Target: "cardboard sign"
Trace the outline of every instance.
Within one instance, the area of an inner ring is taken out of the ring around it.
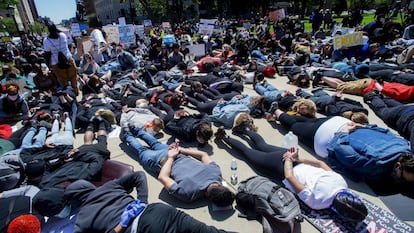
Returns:
[[[77,23],[72,23],[71,26],[72,36],[77,37],[77,36],[81,36],[81,32],[80,25]]]
[[[203,35],[207,35],[211,36],[213,33],[216,19],[200,19],[199,26],[199,34]]]
[[[170,22],[162,22],[162,27],[165,28],[171,28]]]
[[[135,30],[134,25],[129,24],[127,25],[120,25],[118,26],[119,38],[119,43],[123,45],[128,45],[133,44],[136,42],[135,39]]]
[[[102,30],[105,31],[106,35],[106,39],[108,44],[112,43],[113,42],[117,44],[119,43],[119,37],[118,26],[116,25],[107,25],[102,27]]]
[[[354,32],[356,33],[352,33],[340,36],[335,36],[333,40],[334,45],[334,49],[338,49],[342,47],[349,47],[363,44],[363,33],[361,32]]]

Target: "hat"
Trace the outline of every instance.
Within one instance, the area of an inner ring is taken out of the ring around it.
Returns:
[[[19,86],[15,84],[8,84],[6,87],[6,93],[9,95],[14,95],[18,94],[19,88]]]
[[[41,215],[50,217],[55,215],[59,213],[64,209],[66,202],[65,198],[64,197],[64,189],[58,188],[48,188],[40,191],[34,196],[33,201],[33,205],[34,207]]]
[[[39,220],[36,216],[29,214],[25,214],[27,215],[21,215],[12,220],[9,224],[7,228],[7,233],[40,233],[41,231],[40,232],[41,225]]]
[[[347,190],[346,190],[339,192],[335,197],[332,204],[331,209],[335,213],[342,218],[353,221],[363,221],[366,217],[368,213],[368,211],[365,205],[359,197],[351,192]]]

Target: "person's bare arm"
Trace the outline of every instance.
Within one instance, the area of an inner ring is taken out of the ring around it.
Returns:
[[[169,150],[167,159],[163,165],[158,176],[158,179],[168,191],[174,183],[176,183],[171,177],[171,171],[174,160],[178,154],[179,154],[180,150],[177,143],[177,145],[172,145],[174,146],[169,148],[171,149]]]
[[[180,153],[181,153],[185,155],[191,156],[198,160],[199,160],[204,163],[207,164],[212,162],[211,158],[209,156],[206,152],[202,151],[189,149],[183,148],[180,147]]]
[[[297,194],[306,188],[305,185],[300,182],[299,181],[294,175],[293,172],[293,154],[296,152],[292,153],[291,150],[288,151],[284,154],[284,175],[286,179],[292,187]]]

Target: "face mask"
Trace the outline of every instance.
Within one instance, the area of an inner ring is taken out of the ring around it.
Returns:
[[[59,218],[63,218],[61,219],[65,218],[69,216],[71,212],[71,206],[65,206],[63,210],[59,213],[55,215],[55,217]]]

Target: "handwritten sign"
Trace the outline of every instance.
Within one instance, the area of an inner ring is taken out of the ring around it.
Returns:
[[[119,37],[118,26],[116,25],[107,25],[102,27],[102,30],[105,31],[106,35],[106,39],[108,44],[112,43],[113,42],[117,44],[119,43]]]
[[[119,36],[119,40],[120,44],[127,45],[134,44],[135,42],[135,30],[134,25],[129,24],[127,25],[123,25],[125,26],[119,25],[118,28]]]
[[[354,32],[356,33],[352,33],[340,36],[335,36],[333,40],[334,45],[334,49],[338,49],[342,47],[349,47],[363,44],[363,33],[361,32]]]
[[[269,20],[272,21],[276,21],[280,19],[282,19],[286,17],[284,10],[285,9],[280,9],[278,10],[277,10],[269,12]]]
[[[199,26],[199,34],[204,35],[212,35],[214,30],[215,22],[217,20],[213,19],[200,19]]]
[[[363,201],[368,210],[368,214],[364,221],[360,222],[354,222],[345,220],[334,214],[329,209],[321,210],[313,210],[300,201],[301,209],[304,216],[308,221],[322,232],[327,233],[335,232],[336,233],[359,232],[372,233],[409,233],[414,232],[414,230],[412,226],[406,223],[388,211],[368,201],[364,200]]]
[[[143,20],[144,27],[151,27],[152,25],[152,21],[150,20]]]

